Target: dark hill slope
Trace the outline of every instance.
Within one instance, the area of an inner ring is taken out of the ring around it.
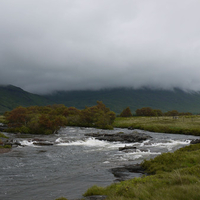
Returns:
[[[178,89],[174,89],[173,91],[162,90],[140,89],[135,90],[131,89],[119,88],[121,89],[109,89],[94,91],[69,91],[71,92],[61,91],[56,92],[53,94],[44,96],[50,100],[60,104],[64,104],[67,106],[73,106],[82,109],[86,106],[91,106],[95,105],[97,100],[102,101],[108,107],[112,110],[119,114],[122,110],[128,106],[130,107],[133,114],[137,108],[150,107],[156,109],[160,109],[164,112],[171,110],[177,110],[180,112],[191,112],[195,114],[200,113],[200,93],[196,92],[188,93]]]
[[[23,107],[34,105],[42,105],[40,106],[52,104],[54,103],[52,101],[45,98],[45,97],[27,92],[18,87],[12,86],[13,85],[9,85],[7,86],[0,86],[0,112],[1,114],[5,112],[6,111],[12,110],[14,108],[18,106],[25,106]]]
[[[200,114],[200,92],[187,93],[183,91],[178,89],[174,89],[174,91],[161,90],[141,89],[136,89],[138,90],[123,88],[113,89],[109,89],[94,91],[89,90],[81,91],[72,91],[68,92],[64,91],[58,91],[50,95],[43,95],[43,96],[30,93],[23,90],[21,88],[10,85],[8,86],[0,86],[0,113],[10,110],[18,106],[25,106],[37,105],[41,106],[53,104],[63,104],[69,107],[73,106],[79,109],[83,109],[86,106],[91,106],[96,105],[96,101],[102,101],[105,105],[118,114],[122,112],[122,110],[128,106],[131,108],[133,114],[137,108],[148,107],[155,109],[160,109],[164,112],[171,110],[177,110],[180,112],[191,112],[195,114]]]

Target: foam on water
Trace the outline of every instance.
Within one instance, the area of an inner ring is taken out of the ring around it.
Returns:
[[[200,138],[194,136],[180,135],[156,133],[147,132],[138,130],[138,132],[145,133],[153,138],[142,142],[132,143],[113,142],[103,141],[85,136],[85,133],[117,133],[119,132],[132,133],[132,130],[124,129],[104,130],[89,128],[67,127],[60,130],[58,134],[54,134],[47,136],[37,135],[25,138],[15,138],[22,146],[13,149],[8,154],[1,154],[0,159],[0,179],[2,182],[0,193],[0,199],[13,199],[17,200],[26,199],[36,199],[41,200],[45,199],[48,200],[55,199],[60,196],[65,196],[72,199],[80,199],[82,194],[91,186],[95,184],[105,186],[111,184],[115,179],[110,169],[127,165],[137,164],[141,163],[144,159],[150,159],[162,153],[172,151],[190,144],[190,140]],[[48,143],[48,141],[54,144],[50,146],[39,146],[32,144],[37,142],[36,138],[41,139],[41,142]],[[135,146],[137,149],[128,149],[120,152],[119,147],[124,147],[126,146]],[[131,177],[135,176],[134,172]]]
[[[136,160],[138,159],[147,157],[151,155],[159,155],[162,153],[160,152],[151,152],[150,150],[146,151],[142,151],[138,149],[137,148],[135,152],[123,153],[119,154],[115,154],[114,157],[118,158],[116,159],[125,160]]]
[[[174,140],[170,139],[168,142],[164,142],[152,143],[150,146],[156,147],[163,148],[163,147],[168,149],[170,152],[173,148],[173,147],[181,145],[188,145],[190,144],[190,140],[181,141],[179,140]]]
[[[21,143],[20,144],[23,146],[34,146],[33,141],[31,140],[27,141],[29,140],[23,140],[19,142]]]
[[[101,141],[94,138],[88,138],[84,140],[80,140],[69,142],[63,142],[62,144],[62,142],[56,145],[63,146],[81,146],[96,147],[101,147],[110,146],[110,143],[105,141]]]
[[[62,143],[64,140],[60,137],[56,139],[55,142],[56,143]]]

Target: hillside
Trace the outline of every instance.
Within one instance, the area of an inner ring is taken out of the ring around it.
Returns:
[[[39,106],[54,104],[63,104],[69,107],[73,106],[79,109],[83,109],[86,105],[89,107],[95,105],[97,101],[102,101],[105,105],[118,114],[122,112],[123,109],[129,106],[133,114],[137,108],[148,107],[155,109],[160,109],[164,112],[171,110],[177,110],[180,112],[191,112],[195,114],[200,114],[200,92],[194,92],[188,93],[178,89],[174,89],[173,91],[161,90],[154,90],[146,88],[134,90],[129,88],[107,89],[95,91],[90,90],[80,91],[57,91],[52,94],[48,95],[38,95],[27,92],[18,87],[10,85],[8,86],[0,86],[0,113],[10,110],[20,105],[22,106],[41,105]]]
[[[76,107],[80,109],[84,108],[86,106],[90,106],[95,105],[97,100],[102,101],[105,105],[118,114],[125,108],[129,106],[133,114],[137,108],[148,107],[155,109],[160,109],[164,112],[171,110],[177,110],[180,112],[191,112],[196,114],[200,112],[200,93],[195,92],[191,93],[187,93],[183,91],[178,89],[174,89],[173,91],[161,90],[153,90],[145,88],[136,90],[132,89],[119,88],[117,89],[107,89],[95,91],[68,91],[70,92],[62,91],[56,92],[50,95],[46,95],[45,97],[52,101],[56,102],[60,104],[64,104],[67,106],[72,106]]]
[[[39,105],[43,106],[44,105],[52,104],[54,103],[50,100],[46,99],[46,98],[39,95],[33,94],[25,91],[18,87],[10,85],[6,86],[0,86],[0,114],[5,113],[3,112],[11,110],[14,108],[18,106],[23,106],[25,107],[33,105]]]

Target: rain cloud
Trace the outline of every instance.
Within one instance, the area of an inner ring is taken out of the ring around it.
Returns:
[[[94,89],[122,87],[130,87],[134,88],[149,87],[157,89],[172,89],[176,87],[185,90],[189,90],[200,91],[200,28],[199,24],[200,18],[200,0],[128,0],[124,1],[120,0],[61,0],[57,1],[53,0],[0,0],[0,84],[12,84],[20,87],[27,91],[35,93],[47,93],[57,90],[75,90]]]

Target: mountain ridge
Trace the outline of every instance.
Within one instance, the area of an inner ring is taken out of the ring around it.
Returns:
[[[42,106],[50,104],[51,104],[55,103],[39,95],[30,93],[25,91],[19,87],[18,87],[11,85],[1,85],[0,88],[0,112],[1,114],[7,111],[14,109],[15,107],[22,106],[26,107],[28,106],[37,105]]]
[[[144,107],[150,107],[154,109],[159,109],[165,112],[172,110],[176,110],[180,112],[190,112],[196,114],[200,113],[200,92],[186,92],[180,89],[176,88],[173,90],[158,90],[147,88],[136,89],[128,88],[123,88],[105,89],[97,90],[63,91],[56,91],[52,94],[44,95],[33,94],[26,91],[18,87],[11,85],[5,86],[0,86],[0,113],[11,110],[16,107],[21,105],[25,107],[33,105],[43,106],[47,105],[56,104],[63,104],[68,107],[75,107],[79,109],[84,109],[86,105],[88,107],[96,105],[96,101],[102,101],[105,105],[118,114],[122,112],[123,109],[129,106],[133,114],[136,109]]]
[[[176,88],[173,90],[156,90],[148,88],[135,89],[127,88],[116,88],[114,89],[104,89],[96,91],[89,90],[85,91],[59,91],[53,94],[49,95],[45,95],[46,98],[56,101],[67,106],[71,106],[84,108],[84,106],[90,106],[94,105],[97,100],[102,101],[108,107],[115,112],[119,114],[125,107],[129,106],[132,112],[134,113],[136,109],[144,107],[151,107],[154,109],[160,109],[164,112],[171,110],[177,110],[180,112],[191,112],[196,114],[200,112],[200,92],[186,92],[180,89]]]

